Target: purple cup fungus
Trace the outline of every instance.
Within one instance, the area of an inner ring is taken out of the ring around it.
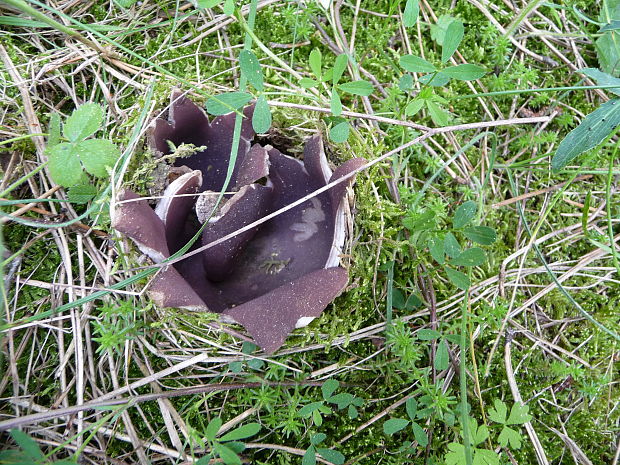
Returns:
[[[293,328],[306,326],[324,310],[328,304],[344,290],[348,281],[347,271],[339,265],[345,237],[345,194],[351,178],[254,228],[238,234],[221,243],[161,269],[150,283],[149,294],[157,305],[221,313],[223,321],[242,324],[265,353],[272,353],[279,348]],[[113,216],[113,227],[133,240],[142,252],[158,264],[180,250],[208,219],[201,238],[190,250],[209,244],[297,200],[361,167],[365,161],[360,158],[351,159],[332,172],[327,161],[320,136],[313,136],[306,142],[302,162],[268,145],[253,144],[254,133],[251,124],[252,107],[245,108],[239,149],[228,192],[212,218],[207,218],[225,181],[231,151],[235,114],[221,115],[210,122],[203,110],[181,94],[174,92],[167,120],[158,118],[150,129],[149,143],[157,155],[170,154],[169,141],[176,146],[185,143],[208,147],[204,151],[175,161],[176,170],[185,173],[169,184],[155,209],[130,190],[120,192]]]

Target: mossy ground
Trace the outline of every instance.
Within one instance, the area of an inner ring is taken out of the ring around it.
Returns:
[[[502,463],[536,464],[532,443],[522,428],[523,448],[498,448],[499,427],[487,418],[496,398],[514,404],[504,358],[505,329],[516,330],[511,349],[517,387],[533,418],[533,425],[551,464],[573,464],[570,448],[557,431],[574,441],[593,464],[610,464],[616,454],[619,419],[618,342],[589,323],[557,289],[535,300],[517,316],[506,316],[552,282],[534,249],[504,265],[504,259],[529,244],[528,227],[539,238],[579,223],[586,194],[593,192],[596,208],[604,202],[607,161],[613,148],[609,143],[588,156],[583,169],[594,171],[593,177],[573,183],[564,194],[553,190],[496,209],[493,204],[566,181],[579,167],[551,174],[547,158],[581,115],[593,111],[602,101],[589,90],[486,97],[490,116],[476,99],[459,97],[473,93],[466,83],[454,82],[435,91],[449,102],[451,125],[562,111],[539,134],[533,125],[508,125],[494,129],[450,165],[459,175],[443,170],[421,198],[415,197],[423,184],[480,131],[467,130],[408,149],[357,177],[353,214],[355,226],[348,258],[351,287],[313,323],[290,336],[281,354],[261,363],[242,362],[241,341],[213,326],[214,316],[153,308],[146,297],[118,294],[104,299],[106,306],[130,308],[125,314],[104,320],[101,299],[83,309],[89,337],[98,337],[93,321],[130,329],[115,349],[96,351],[100,341],[91,339],[91,381],[84,386],[86,401],[145,377],[144,367],[154,374],[201,352],[214,358],[157,379],[162,390],[181,389],[203,384],[269,382],[259,389],[235,389],[169,399],[188,430],[176,425],[187,455],[214,416],[229,420],[248,411],[263,429],[252,441],[266,446],[245,451],[243,457],[253,464],[299,464],[314,432],[326,433],[325,446],[340,450],[351,464],[444,463],[449,443],[462,442],[458,417],[458,344],[449,343],[452,366],[433,384],[431,342],[418,337],[419,329],[430,327],[429,296],[437,303],[437,329],[444,335],[460,335],[460,308],[464,299],[423,245],[414,245],[408,236],[402,219],[432,210],[445,230],[457,206],[470,199],[481,203],[483,223],[496,229],[498,240],[486,249],[488,262],[472,271],[472,303],[469,307],[468,397],[473,419],[490,426],[490,439],[480,446],[498,451]],[[75,11],[77,21],[121,27],[123,32],[109,34],[124,46],[200,87],[199,104],[210,94],[233,88],[240,71],[228,57],[228,45],[242,45],[245,33],[236,22],[205,35],[203,26],[214,16],[203,12],[179,21],[192,7],[176,12],[172,3],[143,2],[125,10],[114,3],[96,2],[86,11]],[[437,63],[442,53],[429,28],[434,16],[449,15],[462,19],[466,33],[459,50],[464,62],[479,64],[491,72],[473,86],[479,92],[577,85],[580,79],[534,34],[524,43],[529,51],[559,61],[552,67],[518,51],[474,4],[446,0],[423,6],[419,28],[408,29],[411,51]],[[149,64],[120,52],[120,61],[135,68],[109,68],[105,60],[63,62],[49,72],[50,83],[31,82],[36,113],[45,126],[51,109],[67,115],[82,101],[101,102],[108,110],[105,133],[123,148],[129,142],[147,94],[118,75],[149,86]],[[14,331],[3,339],[3,418],[16,414],[10,400],[21,396],[44,408],[76,404],[77,398],[70,380],[75,369],[73,358],[62,360],[72,343],[71,324],[61,319]],[[370,99],[377,114],[403,119],[408,96],[397,89],[402,73],[397,59],[406,52],[399,20],[383,16],[397,14],[405,3],[379,0],[341,6],[340,26],[349,40],[354,28],[356,59],[383,86],[387,96],[376,91]],[[259,9],[254,31],[257,37],[297,71],[307,72],[309,51],[320,48],[326,70],[336,58],[312,21],[320,25],[335,42],[335,29],[319,5],[282,2]],[[607,328],[618,328],[619,285],[610,257],[589,262],[564,284],[584,310]],[[532,23],[544,30],[546,18],[566,33],[557,47],[571,59],[573,44],[591,67],[598,66],[590,36],[597,28],[570,15],[573,7],[594,14],[599,2],[560,2],[537,7]],[[50,52],[68,52],[66,37],[46,27],[35,30],[44,40],[33,40],[25,27],[8,26],[0,35],[10,57],[24,77],[54,60]],[[381,123],[378,130],[358,120],[347,144],[330,144],[330,155],[336,163],[356,155],[373,159],[415,137],[413,129]],[[606,220],[604,215],[592,224],[594,236],[560,234],[540,244],[542,255],[559,276],[595,250],[605,240]],[[60,284],[65,277],[58,242],[49,233],[23,252],[19,278]],[[159,403],[150,401],[128,409],[129,416],[150,460],[180,462],[156,451],[151,444],[174,450]],[[96,463],[138,462],[134,445],[126,441],[127,421],[118,419],[102,425],[113,433],[100,433],[90,443],[84,458]],[[389,436],[382,429],[387,418],[406,418],[405,407],[391,407],[410,394],[433,409],[423,424],[432,434],[430,446],[401,451],[403,441],[414,441],[410,428]],[[344,391],[364,400],[355,419],[333,406],[320,425],[298,414],[302,406],[323,400],[321,389],[304,383],[336,378]],[[14,322],[68,301],[64,292],[21,284],[9,290],[6,311]],[[273,107],[273,127],[294,146],[309,132],[327,132],[327,124],[318,112]],[[301,97],[297,82],[254,47],[263,64],[269,99],[308,105],[329,105]],[[0,124],[11,135],[24,134],[20,93],[5,70],[0,74],[8,109]],[[65,229],[74,277],[85,271],[87,285],[103,286],[87,252],[80,266],[75,230]],[[92,241],[117,272],[141,266],[134,249],[116,259],[111,251],[121,245],[117,237]],[[3,230],[6,247],[16,252],[37,232],[29,227],[8,223]],[[180,84],[172,77],[157,76],[152,97],[156,112],[167,105],[171,90]],[[25,429],[46,448],[66,440],[46,422]],[[425,304],[414,308],[394,301],[392,330],[384,327],[388,294],[419,297]],[[127,179],[153,161],[142,142],[134,152]],[[20,141],[2,148],[36,161],[32,143]],[[31,198],[33,193],[25,186],[10,194],[11,198]],[[343,101],[354,111],[364,111],[358,97]],[[133,187],[147,191],[150,179],[138,176]],[[394,286],[387,289],[388,264],[394,263]],[[419,113],[414,122],[433,126],[430,115]],[[74,449],[61,447],[53,456],[68,457]],[[106,219],[92,225],[113,234]],[[136,394],[153,392],[149,384],[130,392]],[[490,156],[497,165],[487,181]],[[399,188],[400,203],[389,189],[390,184]],[[566,16],[579,27],[564,28]],[[504,26],[512,19],[495,15]],[[75,95],[68,97],[62,79]],[[612,213],[617,218],[618,204],[615,198]],[[144,281],[127,290],[140,291]],[[212,13],[221,21],[219,6]],[[12,181],[25,173],[14,171]]]

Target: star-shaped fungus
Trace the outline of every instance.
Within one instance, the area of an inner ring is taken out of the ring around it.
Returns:
[[[339,266],[341,250],[345,239],[345,192],[352,178],[267,221],[203,251],[163,267],[150,284],[149,293],[157,305],[222,313],[222,320],[242,324],[266,353],[277,351],[293,328],[307,326],[345,288],[348,280],[347,270]],[[201,237],[190,250],[194,250],[224,237],[350,173],[365,164],[362,158],[351,159],[332,172],[327,161],[320,136],[312,136],[306,143],[302,161],[284,154],[269,145],[252,144],[251,107],[245,108],[239,148],[230,184],[222,204],[210,217],[217,196],[224,185],[231,152],[235,114],[220,116],[210,122],[203,110],[181,94],[174,93],[167,120],[158,118],[150,129],[149,144],[158,155],[170,153],[170,141],[175,147],[183,143],[206,146],[206,150],[176,161],[175,166],[185,173],[169,184],[155,209],[130,190],[121,191],[113,215],[113,227],[134,241],[142,252],[158,264],[180,250],[208,220]]]

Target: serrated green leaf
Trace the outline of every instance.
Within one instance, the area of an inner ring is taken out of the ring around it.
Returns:
[[[529,414],[529,408],[527,405],[516,403],[512,406],[506,425],[523,424],[528,422],[532,420],[532,415]]]
[[[368,96],[372,94],[374,88],[370,82],[362,80],[355,81],[341,84],[337,87],[341,90],[348,93],[361,96]]]
[[[446,465],[462,465],[466,463],[465,450],[463,444],[453,443],[449,443],[448,448],[449,452],[445,455],[444,459]]]
[[[68,198],[69,202],[77,204],[86,204],[95,197],[98,192],[97,188],[92,184],[78,184],[69,188],[68,194]]]
[[[426,102],[422,99],[417,98],[410,101],[405,108],[405,114],[408,116],[413,116],[419,112],[422,108]]]
[[[241,460],[239,456],[232,450],[224,445],[217,442],[214,445],[214,450],[226,465],[241,465]]]
[[[120,156],[120,152],[117,146],[108,140],[96,139],[90,139],[78,143],[75,147],[76,152],[79,156],[80,160],[87,172],[95,176],[104,178],[109,176],[107,168],[112,168]]]
[[[245,92],[231,92],[218,95],[209,99],[206,104],[206,109],[209,114],[218,116],[227,114],[239,109],[248,103],[252,98],[252,94]]]
[[[464,27],[462,21],[457,20],[450,23],[447,28],[444,37],[442,48],[442,55],[441,59],[442,63],[447,63],[448,61],[457,49],[461,42],[463,38],[464,34]]]
[[[429,341],[438,339],[441,337],[441,333],[435,330],[431,329],[421,329],[416,332],[418,339],[425,341]]]
[[[510,444],[511,449],[520,449],[522,444],[522,439],[521,434],[517,431],[505,425],[498,438],[498,441],[501,446],[506,447]]]
[[[618,86],[617,90],[616,88],[604,89],[607,91],[615,94],[620,96],[620,79],[603,72],[595,68],[586,68],[580,70],[580,72],[591,78],[599,85],[616,85]]]
[[[330,103],[330,107],[331,111],[334,116],[340,116],[342,112],[342,105],[340,97],[336,89],[333,89],[332,91]]]
[[[489,245],[493,244],[497,240],[496,231],[492,228],[485,226],[471,226],[463,229],[463,234],[469,239],[478,244],[483,245]]]
[[[235,7],[234,0],[225,0],[224,6],[223,7],[223,11],[225,15],[232,16],[234,13]]]
[[[497,423],[502,424],[506,424],[506,418],[508,410],[507,411],[507,406],[504,402],[499,399],[495,399],[493,408],[489,409],[488,414],[489,419]]]
[[[584,118],[581,123],[566,136],[559,145],[557,150],[550,163],[554,172],[562,169],[566,166],[575,158],[585,152],[597,146],[613,133],[618,125],[620,125],[620,99],[614,99],[605,103]]]
[[[250,424],[243,425],[229,432],[221,437],[219,440],[223,442],[228,441],[235,441],[247,438],[256,435],[260,430],[262,426],[258,423],[248,423]]]
[[[478,426],[477,422],[472,418],[470,418],[470,426],[471,440],[473,445],[476,446],[482,443],[489,437],[489,433],[488,429],[486,425],[482,425]]]
[[[77,108],[67,119],[63,128],[63,134],[65,138],[72,142],[80,141],[95,133],[100,128],[103,121],[103,110],[100,105],[93,103],[86,103]]]
[[[453,226],[455,229],[459,229],[465,226],[471,222],[474,218],[476,214],[477,210],[477,206],[476,202],[472,201],[466,201],[458,207],[454,214],[453,221]]]
[[[416,422],[412,422],[411,426],[414,434],[415,439],[421,447],[426,447],[428,444],[428,436],[424,429],[417,423]]]
[[[450,260],[449,263],[454,266],[459,266],[470,267],[481,266],[486,260],[486,256],[485,251],[478,247],[474,247],[465,250],[457,257]]]
[[[345,461],[345,456],[339,452],[335,450],[324,448],[318,448],[317,451],[321,457],[335,465],[342,465]]]
[[[214,417],[208,424],[205,430],[205,436],[208,441],[214,441],[217,436],[217,434],[221,427],[223,423],[222,419],[219,417]]]
[[[61,143],[47,149],[48,158],[49,162],[48,167],[53,181],[61,186],[68,187],[75,185],[80,181],[83,171],[79,160],[74,148],[73,144],[65,143]]]
[[[442,71],[443,74],[451,78],[464,81],[469,81],[478,79],[484,76],[487,72],[485,69],[479,66],[471,64],[463,64],[444,68]]]
[[[436,125],[442,127],[447,125],[449,121],[449,114],[438,105],[434,102],[430,100],[426,100],[426,105],[429,111],[431,118]]]
[[[299,82],[300,86],[306,89],[311,88],[318,86],[319,82],[319,81],[313,79],[307,78],[302,78]]]
[[[44,459],[44,456],[39,447],[36,441],[27,434],[19,430],[15,429],[12,429],[9,431],[12,438],[22,450],[27,457],[31,459],[36,461]]]
[[[58,113],[50,113],[49,131],[49,135],[47,141],[47,147],[49,148],[60,143],[60,130],[61,132],[60,125],[61,127],[60,117]]]
[[[419,0],[407,0],[405,6],[403,14],[403,25],[406,27],[413,27],[418,20],[419,12]]]
[[[343,74],[346,69],[348,62],[348,56],[345,54],[341,54],[336,57],[334,64],[333,69],[332,81],[334,86],[336,86],[340,80]]]
[[[306,451],[303,456],[302,461],[302,465],[316,465],[316,455],[315,448],[311,445]]]
[[[383,424],[383,429],[384,433],[388,435],[392,435],[400,431],[406,427],[410,422],[409,420],[405,419],[396,418],[392,418],[388,420]]]
[[[314,75],[320,80],[322,73],[322,55],[319,49],[315,48],[310,52],[309,58],[309,62],[310,68]]]
[[[449,363],[449,357],[447,345],[444,340],[440,340],[437,346],[437,349],[435,355],[435,361],[434,366],[436,370],[440,371],[447,370]]]
[[[500,465],[500,459],[499,455],[492,450],[484,449],[474,449],[474,455],[472,465]]]
[[[461,255],[462,251],[461,247],[453,233],[448,232],[444,239],[444,246],[446,254],[451,258],[455,258]]]
[[[254,112],[252,118],[252,124],[254,131],[258,134],[268,133],[272,123],[272,118],[270,110],[269,105],[263,94],[257,100],[254,108]]]
[[[450,281],[457,287],[462,290],[468,290],[471,284],[469,279],[467,275],[457,270],[446,267],[444,269]]]
[[[328,379],[330,380],[325,381],[321,386],[322,395],[325,400],[328,400],[338,388],[340,384],[337,380],[333,379]]]
[[[426,73],[431,73],[437,71],[434,65],[426,60],[420,57],[413,55],[405,55],[400,57],[399,62],[400,66],[407,71],[411,72]]]
[[[348,121],[344,121],[337,124],[330,129],[329,133],[329,137],[333,142],[340,143],[344,142],[348,139],[350,127]]]
[[[259,60],[253,52],[249,50],[242,50],[239,56],[240,69],[242,74],[255,89],[262,92],[264,88],[263,81],[263,76],[261,66]]]

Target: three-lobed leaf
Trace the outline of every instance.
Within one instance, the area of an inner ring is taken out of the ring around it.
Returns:
[[[506,447],[510,445],[511,448],[516,449],[520,449],[522,444],[521,442],[522,438],[519,432],[507,426],[504,426],[498,438],[498,441],[501,446]]]

